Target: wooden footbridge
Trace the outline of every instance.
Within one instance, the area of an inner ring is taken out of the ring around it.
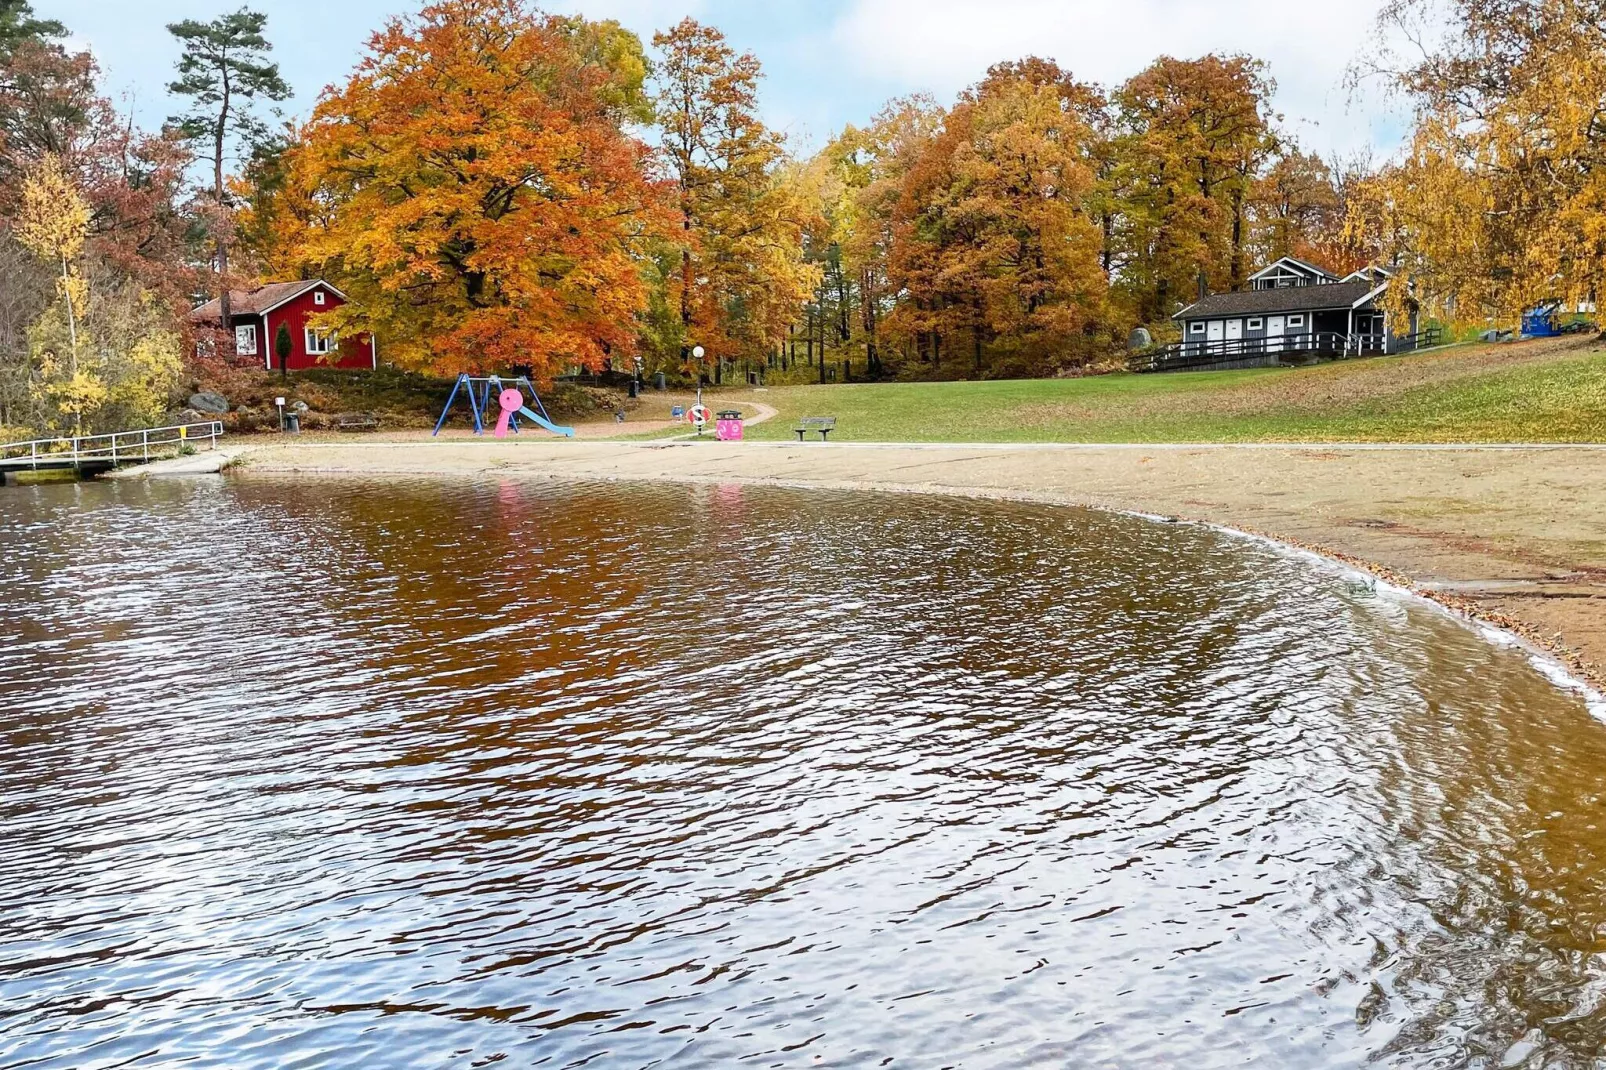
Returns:
[[[0,444],[0,482],[9,474],[32,471],[72,470],[84,475],[96,475],[127,464],[135,464],[177,455],[204,445],[207,449],[215,449],[224,427],[218,420],[95,435],[39,439]]]

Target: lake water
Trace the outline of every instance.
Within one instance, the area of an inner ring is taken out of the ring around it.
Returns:
[[[1050,507],[769,489],[428,481],[299,483],[251,479],[0,490],[0,1067],[432,1067],[436,1066],[1385,1067],[1595,1067],[1606,1042],[1606,728],[1528,662],[1438,614],[1276,549],[1194,528]]]

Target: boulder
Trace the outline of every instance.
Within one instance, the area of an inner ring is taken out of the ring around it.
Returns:
[[[230,410],[226,398],[216,392],[208,391],[200,391],[190,395],[188,399],[188,407],[203,413],[216,414],[225,414]]]
[[[205,414],[193,408],[187,408],[178,412],[175,416],[171,417],[171,423],[180,425],[207,422],[216,414]]]
[[[1137,327],[1130,332],[1127,344],[1128,351],[1135,352],[1152,348],[1153,342],[1150,332],[1145,327]]]
[[[297,413],[304,414],[310,411],[310,407],[305,401],[297,400],[291,404],[291,409]]]

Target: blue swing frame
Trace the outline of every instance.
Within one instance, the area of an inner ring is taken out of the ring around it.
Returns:
[[[459,374],[431,436],[437,437],[449,416],[460,390],[465,392],[471,411],[476,435],[483,435],[485,431],[486,413],[490,412],[489,403],[494,391],[498,394],[507,385],[520,387],[530,400],[528,405],[543,418],[551,422],[551,417],[530,380],[525,375],[506,379],[500,376],[472,376],[466,374]],[[520,432],[517,413],[510,415],[509,426],[516,433]]]

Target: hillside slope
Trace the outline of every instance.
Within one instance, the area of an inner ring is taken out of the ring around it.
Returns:
[[[867,384],[775,388],[755,395],[780,410],[780,417],[751,430],[753,438],[788,438],[798,416],[831,414],[839,419],[833,441],[1118,442],[1396,441],[1413,442],[1606,442],[1606,351],[1596,339],[1566,339],[1455,347],[1415,355],[1344,361],[1306,368],[1144,375],[1119,374],[1081,379],[978,382]]]

